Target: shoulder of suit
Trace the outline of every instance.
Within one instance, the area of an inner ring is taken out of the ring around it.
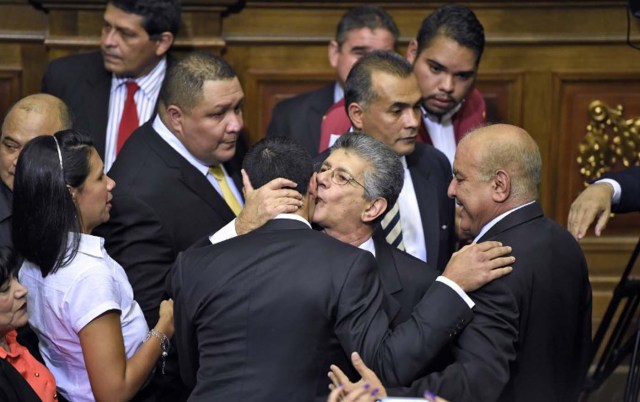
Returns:
[[[281,101],[274,108],[274,115],[276,111],[281,112],[285,110],[294,109],[299,109],[307,106],[308,103],[314,101],[319,98],[325,100],[329,100],[332,105],[334,83],[320,88],[316,90],[299,94]]]
[[[51,68],[60,68],[71,69],[81,71],[87,69],[101,68],[104,69],[104,66],[102,56],[100,52],[91,52],[89,53],[84,53],[62,57],[50,61],[49,66]]]
[[[439,163],[449,167],[449,161],[444,153],[433,146],[429,144],[423,143],[416,143],[416,146],[411,156],[420,160],[423,160],[430,163]]]

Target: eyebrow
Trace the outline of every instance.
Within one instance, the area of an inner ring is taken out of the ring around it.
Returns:
[[[433,59],[427,59],[427,63],[432,64],[444,70],[449,71],[449,68],[446,66]],[[454,71],[453,74],[459,75],[470,74],[474,74],[475,70],[471,69],[472,70],[468,70]]]

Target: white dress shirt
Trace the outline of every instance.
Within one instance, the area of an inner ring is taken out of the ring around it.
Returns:
[[[132,80],[131,78],[120,78],[113,74],[112,78],[109,102],[108,121],[106,135],[104,166],[105,173],[110,169],[116,158],[117,140],[118,132],[124,106],[127,96],[127,88],[126,83]],[[139,126],[148,121],[154,113],[158,97],[167,68],[166,56],[148,73],[144,76],[134,80],[139,85],[139,90],[134,94],[134,99],[138,116]]]
[[[454,128],[452,123],[452,119],[455,114],[460,108],[463,103],[460,103],[448,113],[442,116],[432,116],[423,108],[422,110],[423,120],[432,142],[433,146],[443,152],[449,160],[452,166],[456,149],[456,144]]]
[[[402,230],[403,242],[407,253],[425,262],[429,262],[426,248],[424,230],[416,194],[410,172],[408,168],[405,156],[401,156],[401,160],[404,170],[404,183],[398,199],[400,214],[400,219]]]

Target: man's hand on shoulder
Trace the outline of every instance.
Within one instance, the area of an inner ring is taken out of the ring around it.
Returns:
[[[253,189],[250,181],[245,171],[242,169],[243,186],[243,190],[245,198],[245,206],[237,218],[235,224],[235,228],[238,235],[247,233],[260,227],[279,214],[296,212],[302,205],[302,196],[298,191],[291,189],[297,187],[296,183],[283,178],[277,178],[257,189]]]
[[[511,264],[515,261],[515,257],[507,255],[511,252],[511,247],[507,246],[503,246],[500,242],[490,241],[468,245],[453,254],[442,275],[458,284],[465,292],[471,292],[494,280],[510,273],[512,270]]]
[[[585,235],[590,225],[597,219],[595,226],[595,232],[596,236],[600,236],[606,225],[610,216],[613,191],[613,187],[610,183],[601,182],[592,184],[581,193],[572,204],[570,210],[568,218],[568,229],[577,240],[581,240]]]

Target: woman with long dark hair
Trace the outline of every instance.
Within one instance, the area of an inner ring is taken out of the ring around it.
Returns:
[[[25,259],[18,278],[28,289],[29,322],[40,340],[40,350],[45,362],[56,378],[61,394],[71,401],[130,400],[141,389],[161,354],[165,358],[173,330],[173,301],[161,302],[159,322],[150,332],[140,308],[133,298],[133,292],[123,268],[105,252],[103,239],[91,235],[92,230],[109,219],[114,182],[103,172],[104,166],[89,137],[73,130],[64,130],[52,136],[36,137],[25,146],[17,162],[14,187],[13,231],[14,245]]]

